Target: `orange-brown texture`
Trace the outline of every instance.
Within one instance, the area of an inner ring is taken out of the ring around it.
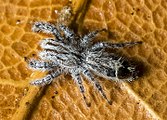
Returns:
[[[41,88],[28,85],[29,81],[30,81],[43,76],[45,74],[28,69],[25,59],[36,56],[36,52],[39,50],[38,43],[44,36],[41,34],[33,33],[31,30],[32,23],[39,20],[50,21],[56,21],[57,17],[55,10],[59,10],[64,6],[68,4],[69,0],[0,0],[0,120],[21,120],[25,119],[36,120],[116,120],[154,120],[162,119],[167,120],[167,36],[167,4],[166,0],[72,0],[72,9],[74,10],[72,26],[76,26],[81,34],[88,29],[90,31],[103,28],[107,29],[107,31],[98,36],[97,40],[101,39],[114,42],[127,41],[143,41],[143,44],[132,48],[125,49],[124,51],[127,55],[137,59],[138,61],[142,61],[146,67],[143,71],[145,74],[134,82],[128,83],[117,83],[102,79],[100,81],[106,92],[109,98],[114,102],[110,106],[86,81],[84,84],[87,90],[87,95],[91,103],[91,107],[87,108],[78,89],[69,75],[63,75],[57,78],[51,85]]]

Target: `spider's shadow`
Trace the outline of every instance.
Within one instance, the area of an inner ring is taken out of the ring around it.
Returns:
[[[129,58],[130,63],[135,65],[136,67],[136,71],[138,72],[137,75],[139,78],[143,77],[149,74],[150,73],[150,69],[148,65],[145,65],[147,64],[142,61],[144,60],[140,60],[142,59],[135,57],[131,57],[133,58]]]
[[[147,75],[150,73],[150,68],[141,58],[134,56],[134,57],[129,55],[128,56],[126,52],[125,54],[122,50],[114,49],[108,49],[106,51],[108,52],[112,52],[121,57],[122,57],[127,60],[130,64],[135,66],[136,69],[134,69],[138,72],[137,75],[139,78]]]

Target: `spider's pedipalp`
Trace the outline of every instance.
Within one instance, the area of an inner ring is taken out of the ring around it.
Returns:
[[[49,34],[53,34],[58,40],[63,40],[63,38],[60,33],[57,29],[56,26],[50,23],[44,22],[35,22],[32,28],[32,31],[37,32],[41,32]]]
[[[47,84],[50,84],[53,80],[55,78],[59,76],[62,72],[59,68],[58,70],[54,70],[52,71],[47,75],[43,78],[41,79],[35,80],[30,82],[31,85],[38,85],[43,86]]]
[[[90,72],[90,71],[86,69],[81,73],[84,73],[82,74],[86,76],[86,77],[90,82],[94,84],[94,86],[102,96],[109,104],[111,104],[113,103],[109,100],[108,99],[101,86],[99,82],[95,79],[94,78]]]
[[[72,77],[78,86],[80,90],[80,91],[82,94],[84,100],[87,106],[90,106],[90,103],[88,103],[87,99],[84,93],[85,93],[85,89],[82,82],[83,81],[82,78],[78,72],[78,74],[74,73],[71,73]]]
[[[112,43],[102,42],[94,44],[91,48],[91,50],[94,50],[102,48],[108,48],[117,49],[125,47],[131,47],[135,45],[142,44],[142,41],[138,41],[136,42],[131,42],[117,43]]]
[[[59,65],[54,62],[47,62],[43,61],[39,60],[41,61],[32,59],[28,61],[29,66],[31,69],[45,71],[52,70],[57,66]]]

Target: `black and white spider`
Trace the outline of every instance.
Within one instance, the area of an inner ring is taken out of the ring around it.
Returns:
[[[124,80],[131,81],[138,77],[136,67],[130,63],[127,59],[113,52],[109,52],[105,49],[116,49],[127,47],[143,43],[140,41],[136,42],[114,43],[101,42],[95,43],[92,42],[94,37],[102,30],[97,30],[89,33],[83,36],[80,36],[76,34],[66,26],[61,24],[56,25],[56,26],[50,23],[44,22],[35,22],[32,29],[35,32],[40,32],[52,34],[55,36],[55,39],[49,38],[43,39],[40,44],[41,48],[44,50],[40,52],[38,56],[39,56],[40,60],[33,59],[29,60],[29,65],[32,69],[45,71],[49,71],[47,75],[43,78],[35,80],[30,83],[33,85],[43,85],[50,84],[53,79],[64,73],[70,74],[78,86],[80,90],[86,103],[85,90],[83,84],[83,80],[81,76],[82,75],[88,79],[100,93],[103,97],[105,99],[111,104],[98,81],[96,80],[94,75],[98,75],[108,79],[117,81]]]

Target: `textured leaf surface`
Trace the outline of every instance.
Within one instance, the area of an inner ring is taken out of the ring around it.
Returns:
[[[109,81],[104,79],[99,79],[108,96],[113,102],[111,106],[103,99],[101,97],[85,79],[85,84],[87,91],[87,95],[91,103],[91,107],[87,108],[77,87],[69,75],[63,75],[55,79],[51,85],[39,88],[29,85],[29,81],[42,77],[45,73],[30,70],[27,66],[25,60],[31,57],[35,57],[39,49],[38,43],[43,38],[48,36],[31,32],[32,22],[41,20],[53,22],[57,20],[57,15],[55,11],[60,10],[64,6],[68,4],[69,0],[0,0],[0,120],[21,120],[25,119],[38,120],[143,120],[162,119],[167,120],[167,65],[166,61],[167,51],[167,4],[166,0],[84,0],[72,0],[72,8],[74,11],[72,26],[82,34],[91,31],[104,28],[108,31],[101,34],[95,39],[113,42],[134,41],[143,41],[143,44],[132,48],[128,48],[123,50],[127,55],[141,61],[146,66],[143,70],[143,76],[136,80],[130,83],[126,83],[122,82],[118,83]]]

